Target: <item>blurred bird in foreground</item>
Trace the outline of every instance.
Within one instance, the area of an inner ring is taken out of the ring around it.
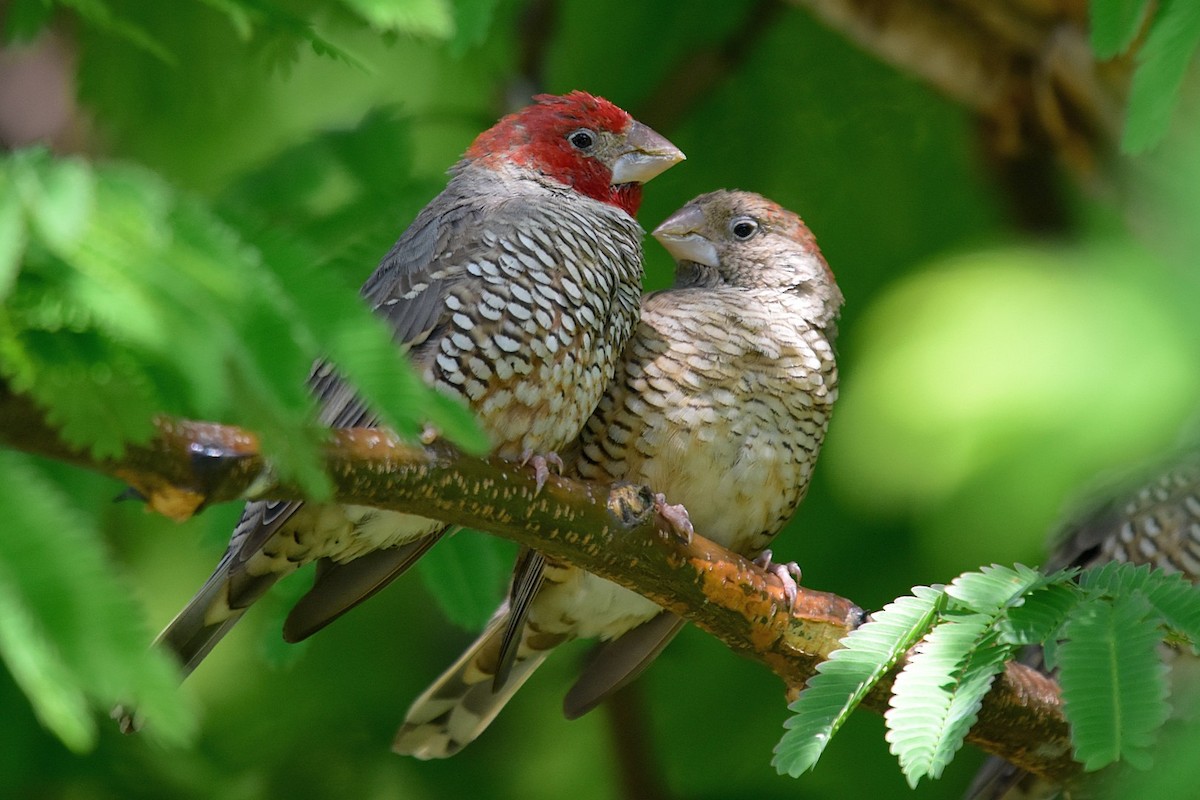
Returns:
[[[1043,571],[1049,573],[1068,567],[1088,568],[1110,562],[1145,564],[1173,573],[1181,573],[1193,583],[1200,582],[1200,451],[1188,449],[1131,488],[1106,491],[1106,498],[1063,528]],[[966,800],[1046,800],[1079,796],[1075,793],[1023,771],[1003,759],[993,756],[981,767],[965,796]],[[1163,656],[1172,666],[1173,697],[1185,697],[1188,688],[1194,693],[1196,659],[1163,644]],[[1045,667],[1040,646],[1023,655],[1022,662],[1038,668]]]

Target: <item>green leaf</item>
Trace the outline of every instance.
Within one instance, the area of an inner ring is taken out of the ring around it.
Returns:
[[[1146,150],[1159,142],[1166,133],[1187,67],[1200,40],[1200,4],[1189,0],[1162,0],[1144,43],[1137,54],[1137,65],[1133,75],[1128,104],[1127,119],[1121,145],[1125,152],[1136,154]]]
[[[997,623],[1001,642],[1015,647],[1042,643],[1051,637],[1063,624],[1081,598],[1081,593],[1071,584],[1056,583],[1036,589],[1026,596],[1021,604],[1010,609],[1005,617]]]
[[[471,48],[481,44],[485,41],[493,19],[498,0],[453,0],[455,34],[450,45],[451,54],[460,57]]]
[[[843,647],[834,651],[826,661],[822,662],[802,693],[788,708],[795,714],[785,722],[785,733],[774,749],[773,764],[779,772],[797,777],[815,765],[831,739],[874,685],[891,670],[909,648],[924,635],[945,598],[943,590],[920,586],[913,589],[913,596],[899,598],[875,613],[870,621],[848,634],[842,641]]]
[[[423,382],[393,342],[391,331],[382,319],[370,313],[360,299],[325,270],[313,265],[293,266],[290,271],[277,273],[280,285],[284,285],[298,316],[328,348],[325,354],[338,370],[381,417],[384,423],[403,437],[415,438],[427,422],[468,452],[479,454],[488,451],[489,440],[479,427],[472,412],[462,403],[430,388]],[[278,270],[278,265],[268,257],[267,265]]]
[[[21,260],[27,241],[25,226],[20,201],[7,170],[0,172],[0,302],[7,298],[21,267]]]
[[[449,39],[454,33],[454,21],[452,10],[445,0],[341,0],[344,4],[354,10],[378,30],[432,36],[442,39]]]
[[[236,0],[199,0],[225,15],[239,37],[244,41],[250,38],[254,29],[254,16],[251,12],[250,4]]]
[[[416,567],[425,585],[449,620],[469,630],[481,630],[496,608],[508,582],[515,553],[515,545],[505,540],[468,529],[464,529],[447,536],[418,561]]]
[[[1062,630],[1066,639],[1059,648],[1058,661],[1065,714],[1071,725],[1077,756],[1086,770],[1095,771],[1122,758],[1136,767],[1148,765],[1159,728],[1168,717],[1166,671],[1159,652],[1161,636],[1149,602],[1141,596],[1119,597],[1112,603],[1096,600],[1080,604]]]
[[[0,537],[0,604],[5,611],[0,622],[0,652],[40,717],[69,746],[83,751],[94,743],[96,729],[81,707],[82,697],[105,712],[115,703],[133,703],[148,722],[148,732],[167,743],[180,744],[192,736],[196,722],[177,691],[178,671],[161,652],[147,647],[151,636],[125,586],[115,578],[96,531],[72,509],[71,498],[22,456],[0,449],[0,515],[5,521],[4,535]]]
[[[129,17],[115,15],[102,0],[57,0],[61,4],[74,10],[86,21],[99,29],[123,39],[168,65],[174,65],[177,61],[164,45]]]
[[[95,189],[93,176],[83,162],[71,159],[53,160],[44,149],[36,148],[14,154],[9,163],[9,172],[31,222],[32,231],[53,251],[61,252],[73,249],[84,235],[95,205]]]
[[[1166,624],[1194,646],[1200,642],[1200,586],[1193,584],[1178,573],[1169,573],[1143,565],[1108,563],[1096,568],[1085,570],[1080,577],[1080,586],[1093,595],[1115,598],[1137,595],[1145,598]]]
[[[968,609],[972,611],[995,616],[1001,611],[1018,602],[1029,592],[1046,585],[1048,579],[1034,570],[1019,564],[1011,568],[994,565],[983,567],[980,571],[965,573],[956,578],[946,589],[946,593]]]
[[[1090,4],[1091,40],[1092,48],[1099,59],[1108,59],[1126,51],[1141,28],[1149,0],[1092,0]]]
[[[44,30],[51,17],[54,7],[50,0],[12,0],[7,5],[3,27],[3,41],[7,44],[21,44],[31,42]]]
[[[29,610],[6,580],[0,580],[0,653],[14,680],[29,700],[38,719],[69,748],[76,752],[85,752],[93,747],[96,737],[96,728],[85,693],[52,644],[52,638],[32,616]],[[0,577],[6,571],[0,563]]]
[[[966,735],[975,721],[984,696],[1009,656],[1010,649],[996,645],[995,616],[981,613],[956,613],[952,617],[938,624],[915,651],[895,681],[889,710],[885,715],[888,731],[886,738],[910,785],[915,788],[920,779],[926,776],[937,778],[961,746]]]
[[[120,456],[126,442],[145,442],[153,433],[152,418],[157,411],[154,394],[148,387],[145,375],[102,337],[93,332],[80,334],[28,332],[25,337],[28,352],[42,363],[29,392],[46,408],[48,421],[58,428],[64,441],[75,446],[89,447],[97,457]]]

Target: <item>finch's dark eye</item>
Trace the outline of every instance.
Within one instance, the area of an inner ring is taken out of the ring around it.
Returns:
[[[753,220],[745,218],[741,218],[733,222],[731,226],[732,233],[738,240],[746,240],[752,237],[758,229],[758,223]]]
[[[586,151],[590,149],[594,146],[596,137],[592,131],[585,129],[580,129],[569,134],[567,138],[571,145],[580,150]]]

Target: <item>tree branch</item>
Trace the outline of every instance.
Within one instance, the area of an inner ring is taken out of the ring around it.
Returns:
[[[947,96],[975,112],[984,122],[995,154],[1014,158],[1049,147],[1084,180],[1095,179],[1103,157],[1116,141],[1120,123],[1120,108],[1127,88],[1132,58],[1128,56],[1097,64],[1087,41],[1087,4],[1078,0],[857,0],[790,0],[880,59],[922,79]]]
[[[863,621],[863,611],[850,601],[829,593],[803,589],[790,612],[779,580],[751,562],[698,535],[686,543],[655,513],[653,492],[648,488],[624,483],[605,488],[552,475],[540,493],[531,471],[501,460],[467,458],[443,443],[424,448],[403,443],[385,431],[369,429],[333,430],[325,450],[326,467],[338,501],[414,513],[492,532],[565,560],[632,589],[696,624],[739,654],[761,662],[782,678],[793,697],[844,636]],[[185,519],[210,504],[248,498],[303,499],[298,485],[279,479],[260,454],[256,435],[236,427],[169,419],[158,420],[158,433],[148,444],[129,446],[121,458],[94,458],[63,443],[29,399],[0,389],[0,444],[88,468],[124,481],[143,495],[151,508],[174,519]],[[1010,663],[987,697],[969,739],[986,750],[1051,780],[1062,781],[1077,773],[1055,682],[1028,667]],[[881,714],[887,708],[890,680],[872,690],[864,705]]]

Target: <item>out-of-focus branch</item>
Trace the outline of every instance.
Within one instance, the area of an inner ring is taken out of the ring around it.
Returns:
[[[863,621],[863,611],[850,601],[825,592],[803,590],[790,610],[780,581],[749,561],[698,535],[685,542],[656,512],[651,489],[624,483],[605,488],[553,476],[539,493],[532,471],[500,460],[467,458],[448,446],[415,447],[376,429],[333,430],[324,453],[336,500],[420,514],[492,532],[565,560],[639,592],[720,639],[729,649],[762,663],[782,678],[791,694],[798,692],[843,636]],[[209,504],[253,496],[286,499],[302,499],[299,486],[278,478],[260,455],[256,435],[230,426],[165,419],[158,421],[158,435],[147,444],[129,447],[121,458],[94,458],[65,445],[29,399],[0,389],[0,444],[92,469],[125,481],[144,496],[152,509],[181,520]],[[988,695],[970,739],[987,750],[1058,782],[1076,773],[1056,685],[1039,672],[1011,663]],[[878,686],[864,703],[879,713],[887,708],[888,686]]]
[[[511,113],[528,104],[532,96],[546,90],[545,74],[548,52],[553,40],[559,16],[559,0],[531,0],[518,14],[516,42],[517,49],[516,72],[504,88],[504,113]]]
[[[817,0],[791,0],[880,59],[922,79],[980,116],[990,131],[991,146],[1002,156],[1014,157],[1029,149],[1049,146],[1079,175],[1091,178],[1118,134],[1120,104],[1127,90],[1130,62],[1127,58],[1096,64],[1087,41],[1087,0]]]

